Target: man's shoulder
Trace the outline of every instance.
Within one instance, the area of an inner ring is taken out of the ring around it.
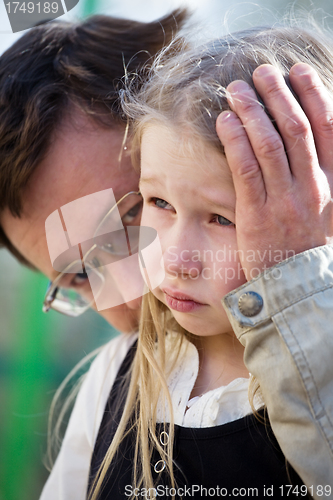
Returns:
[[[128,351],[138,337],[138,332],[129,334],[127,333],[121,333],[99,348],[97,355],[92,363],[87,375],[88,378],[93,377],[95,381],[101,377],[104,379],[109,378],[114,379]]]

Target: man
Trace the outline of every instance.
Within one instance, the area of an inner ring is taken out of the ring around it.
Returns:
[[[118,105],[117,91],[125,70],[132,72],[138,69],[177,33],[186,20],[186,10],[178,10],[156,22],[144,23],[98,15],[75,25],[56,21],[33,28],[0,57],[0,211],[1,215],[0,244],[6,247],[23,263],[41,271],[52,280],[59,274],[52,268],[45,236],[45,220],[55,210],[71,201],[111,187],[117,202],[126,192],[138,190],[138,174],[133,170],[129,156],[123,148],[125,123]],[[120,331],[129,331],[137,326],[140,300],[129,301],[124,304],[102,312],[103,316]],[[117,284],[120,294],[125,293],[126,280],[120,279]],[[121,161],[117,161],[122,150]]]

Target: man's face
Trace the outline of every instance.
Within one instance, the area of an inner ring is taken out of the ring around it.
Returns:
[[[52,268],[45,233],[45,221],[51,213],[70,202],[87,195],[111,188],[117,201],[128,192],[137,190],[139,177],[132,167],[130,158],[124,149],[120,163],[119,156],[121,151],[124,132],[122,128],[114,129],[102,128],[79,111],[75,111],[64,121],[53,136],[48,153],[32,175],[23,194],[23,211],[20,218],[13,217],[7,208],[1,215],[1,223],[7,236],[22,255],[52,281],[59,273]],[[101,315],[110,323],[121,331],[129,331],[136,327],[139,318],[140,298],[125,304],[101,311]],[[126,285],[126,276],[118,285],[119,289]]]

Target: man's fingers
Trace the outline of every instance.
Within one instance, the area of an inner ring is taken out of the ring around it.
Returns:
[[[261,170],[253,152],[251,145],[242,123],[236,114],[231,111],[224,111],[218,117],[216,123],[216,131],[224,147],[227,161],[232,173],[236,194],[236,204],[241,203],[245,206],[253,206],[257,205],[261,206],[265,203],[266,197],[266,192]]]
[[[287,157],[281,137],[274,127],[262,106],[258,101],[255,93],[253,89],[243,81],[235,81],[230,84],[227,89],[230,94],[229,102],[232,108],[240,119],[244,127],[253,151],[261,169],[267,193],[275,195],[283,190],[288,190],[292,184],[292,179]]]
[[[268,110],[275,120],[283,140],[288,157],[290,169],[295,177],[302,181],[307,182],[318,174],[319,167],[315,145],[310,123],[301,107],[287,86],[281,72],[273,66],[269,65],[262,65],[255,70],[253,74],[253,81]]]
[[[311,66],[303,63],[298,63],[290,69],[290,81],[294,91],[298,96],[302,106],[310,122],[315,140],[319,162],[322,167],[328,170],[333,170],[333,102],[317,73]]]

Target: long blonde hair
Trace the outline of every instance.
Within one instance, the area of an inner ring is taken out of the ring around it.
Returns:
[[[93,500],[97,498],[108,470],[112,469],[112,461],[123,438],[135,428],[136,435],[133,471],[134,475],[133,480],[134,487],[155,488],[150,466],[153,449],[157,450],[165,464],[171,479],[171,486],[175,486],[172,467],[172,449],[174,436],[172,406],[165,375],[166,365],[165,335],[168,330],[180,334],[172,337],[173,342],[172,350],[175,354],[174,361],[170,370],[175,366],[184,336],[191,337],[173,318],[166,306],[157,300],[152,293],[148,292],[143,298],[141,313],[137,351],[129,375],[128,387],[124,383],[124,389],[128,391],[123,414],[116,432],[92,485],[89,499]],[[170,423],[164,425],[164,430],[168,432],[169,438],[166,447],[162,446],[156,435],[156,416],[158,401],[163,401],[162,407],[169,406],[171,418]]]
[[[195,144],[202,143],[223,153],[223,149],[215,131],[216,118],[221,111],[229,109],[226,88],[229,83],[237,79],[246,80],[253,88],[252,73],[259,65],[268,63],[278,68],[289,86],[288,74],[291,67],[298,62],[306,62],[316,69],[325,86],[333,93],[333,51],[331,39],[317,29],[291,26],[254,28],[212,41],[198,48],[179,48],[179,44],[174,46],[179,53],[170,58],[170,47],[158,56],[149,72],[149,78],[136,93],[136,80],[127,76],[127,85],[122,93],[123,109],[131,121],[134,147],[139,146],[144,129],[148,124],[157,123],[181,130],[191,130],[191,139],[185,138],[186,144],[196,155],[197,151]],[[175,339],[175,350],[179,351],[184,335],[189,335],[173,319],[168,309],[149,293],[143,300],[138,346],[132,369],[125,409],[119,426],[93,485],[90,499],[95,500],[108,470],[112,467],[112,461],[119,445],[128,430],[128,423],[135,407],[135,418],[131,428],[136,434],[133,483],[135,487],[154,488],[150,464],[153,448],[157,450],[165,462],[172,486],[175,482],[172,463],[173,427],[172,406],[165,375],[166,357],[165,337],[170,329],[180,333]],[[160,444],[156,434],[156,409],[160,397],[170,408],[171,421],[168,430],[170,440],[165,451]]]

